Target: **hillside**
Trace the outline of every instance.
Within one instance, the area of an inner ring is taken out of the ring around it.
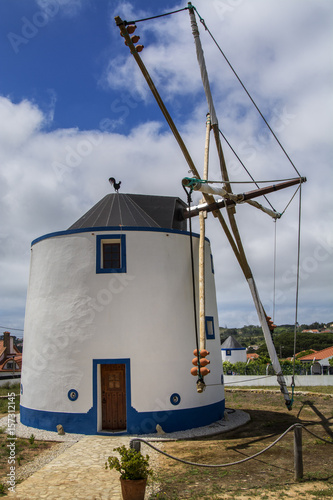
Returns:
[[[317,350],[321,350],[333,345],[333,329],[330,333],[326,333],[329,328],[330,323],[326,324],[320,323],[314,323],[311,325],[300,325],[297,330],[296,345],[296,353],[310,349]],[[221,344],[231,335],[244,347],[249,348],[251,345],[256,347],[250,348],[250,352],[257,352],[258,354],[267,355],[267,350],[261,327],[254,325],[249,325],[238,329],[232,328],[220,328]],[[273,336],[273,340],[279,357],[283,358],[292,357],[294,350],[294,325],[278,325],[274,331]],[[301,332],[305,330],[318,330],[319,333]],[[322,330],[326,330],[325,333],[321,333]]]

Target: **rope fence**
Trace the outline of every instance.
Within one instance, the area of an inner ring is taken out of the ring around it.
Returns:
[[[240,464],[256,458],[264,453],[276,445],[281,440],[292,430],[294,430],[294,455],[295,477],[296,480],[302,479],[303,475],[302,441],[302,428],[318,439],[328,444],[333,444],[333,441],[329,441],[315,434],[302,424],[297,423],[292,425],[272,443],[264,449],[249,457],[237,461],[224,464],[205,464],[188,461],[171,455],[163,451],[155,446],[150,442],[142,438],[133,438],[130,442],[130,447],[140,451],[140,443],[142,442],[164,456],[187,465],[199,467],[212,468],[222,468]]]

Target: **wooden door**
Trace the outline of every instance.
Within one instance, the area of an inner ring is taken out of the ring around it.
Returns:
[[[102,409],[102,430],[110,430],[115,431],[126,430],[126,395],[125,372],[125,364],[102,364],[101,369]]]

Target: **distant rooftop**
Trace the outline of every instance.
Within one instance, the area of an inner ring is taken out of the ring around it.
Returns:
[[[233,336],[229,336],[224,342],[221,346],[221,350],[222,348],[225,349],[240,348],[245,349],[240,344]]]
[[[319,351],[313,351],[312,353],[302,357],[298,358],[298,360],[303,361],[311,361],[315,358],[316,362],[317,361],[328,358],[333,357],[333,346],[332,346]]]
[[[187,230],[187,225],[186,220],[183,220],[182,214],[187,205],[180,198],[176,197],[146,195],[115,193],[107,195],[97,203],[70,227],[69,230],[86,228],[101,227],[127,226],[134,227],[151,227],[182,230]]]

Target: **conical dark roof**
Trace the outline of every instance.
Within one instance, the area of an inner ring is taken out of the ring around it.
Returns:
[[[243,348],[239,343],[233,336],[229,336],[221,346],[221,348],[225,349],[242,348]]]
[[[186,230],[186,222],[182,216],[183,211],[186,206],[182,200],[175,197],[114,193],[107,195],[95,205],[70,227],[69,230],[87,228],[123,226],[134,227],[160,228]]]

